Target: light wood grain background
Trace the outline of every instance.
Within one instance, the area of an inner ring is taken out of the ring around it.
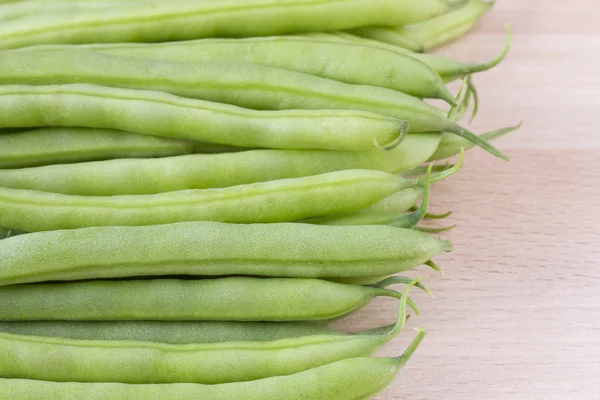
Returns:
[[[524,0],[499,0],[495,8],[470,35],[438,52],[463,61],[488,60],[498,53],[505,40],[504,23],[509,22],[514,30],[514,48],[505,62],[493,71],[475,76],[482,95],[482,110],[473,128],[480,132],[524,121],[524,128],[496,144],[513,158],[508,164],[477,150],[469,152],[464,170],[452,180],[436,185],[433,200],[434,211],[453,210],[452,222],[460,226],[445,236],[455,241],[455,251],[436,260],[447,270],[444,277],[428,272],[427,284],[436,294],[434,301],[416,293],[423,316],[411,319],[409,329],[380,353],[384,355],[399,355],[414,334],[413,327],[425,326],[429,334],[398,380],[376,399],[445,400],[535,400],[600,400],[600,124],[600,7],[596,1]],[[391,323],[398,303],[379,299],[348,323],[358,328]]]

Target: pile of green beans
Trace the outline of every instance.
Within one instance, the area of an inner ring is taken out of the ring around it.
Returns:
[[[493,60],[474,65],[424,52],[464,35],[494,4],[480,0],[171,0],[0,0],[0,398],[24,400],[192,400],[368,400],[387,387],[415,352],[426,334],[422,327],[400,357],[378,358],[372,356],[403,333],[410,312],[420,316],[418,295],[433,295],[418,277],[398,276],[424,266],[442,274],[435,260],[454,249],[444,232],[457,225],[437,222],[453,214],[430,212],[436,184],[460,172],[467,150],[478,147],[499,158],[509,160],[492,142],[521,125],[475,134],[462,121],[465,116],[476,117],[480,99],[472,75],[493,69],[505,59],[511,47],[511,32],[503,51]],[[382,298],[397,303],[396,318],[380,326],[352,333],[334,328],[336,322]],[[463,81],[457,94],[449,83]]]

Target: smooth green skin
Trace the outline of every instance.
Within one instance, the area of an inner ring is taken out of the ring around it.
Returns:
[[[186,154],[194,151],[194,143],[190,141],[171,139],[135,134],[125,132],[102,129],[74,128],[44,128],[22,132],[0,134],[0,168],[17,168],[32,167],[51,164],[99,160],[115,158],[144,157],[159,157]],[[8,173],[8,171],[1,171],[0,173]]]
[[[228,400],[333,400],[366,399],[370,398],[388,386],[399,371],[416,351],[425,335],[422,330],[409,346],[402,356],[395,358],[368,358],[364,357],[347,359],[287,376],[279,376],[252,381],[213,385],[191,384],[167,384],[137,385],[114,383],[61,383],[31,380],[11,379],[0,379],[0,397],[23,400],[38,400],[42,398],[48,400],[172,400],[195,399]]]
[[[158,343],[115,341],[87,341],[58,338],[34,337],[0,333],[0,344],[4,356],[0,361],[0,375],[4,378],[21,378],[68,382],[117,382],[137,384],[182,383],[187,382],[209,384],[250,381],[275,376],[288,375],[349,358],[371,355],[401,331],[406,319],[406,306],[409,287],[402,294],[398,321],[393,329],[384,334],[338,335],[309,336],[265,342],[238,342],[178,345]],[[344,286],[339,284],[326,283],[327,286]],[[228,281],[250,278],[229,278]],[[114,360],[127,360],[116,364]],[[46,368],[53,363],[54,368]],[[295,285],[298,280],[292,280]],[[280,282],[285,286],[287,282]]]
[[[72,12],[76,10],[93,10],[97,11],[111,6],[106,0],[100,1],[82,1],[48,0],[26,0],[28,1],[7,2],[11,4],[2,4],[6,2],[0,1],[0,21],[8,21],[14,19],[31,16],[61,12]],[[130,1],[128,2],[120,2],[120,5],[136,4]]]
[[[161,279],[148,280],[92,281],[51,284],[32,284],[0,287],[0,320],[7,321],[66,320],[79,321],[149,320],[172,321],[194,321],[201,320],[224,321],[305,321],[328,320],[345,315],[363,306],[377,296],[400,297],[399,293],[389,289],[339,284],[324,280],[296,278],[274,278],[233,277],[226,278],[195,280]]]
[[[331,33],[314,33],[305,35],[305,36],[326,41],[337,42],[353,43],[357,45],[376,48],[396,54],[413,57],[427,65],[441,76],[444,82],[450,82],[478,72],[486,71],[498,65],[507,55],[510,48],[510,40],[507,44],[500,55],[493,60],[485,63],[475,64],[469,64],[460,62],[432,54],[425,54],[415,53],[399,46],[366,38],[345,32],[335,32]]]
[[[453,98],[438,74],[422,62],[408,55],[393,53],[372,47],[358,46],[350,42],[333,43],[329,41],[297,36],[234,39],[205,39],[190,41],[147,44],[141,43],[96,44],[88,45],[44,45],[21,49],[15,53],[32,52],[52,52],[55,57],[57,52],[63,52],[71,50],[92,50],[112,55],[138,58],[142,59],[200,64],[209,63],[227,63],[252,64],[288,70],[352,84],[376,86],[391,89],[422,98],[441,98],[453,102]],[[5,51],[0,59],[5,64],[4,57],[17,57]],[[63,61],[66,65],[62,72],[66,73],[74,67]],[[99,66],[93,66],[87,73],[99,70]],[[264,86],[273,86],[275,82],[269,82]],[[32,64],[24,64],[36,69]],[[75,66],[79,71],[83,66]]]
[[[179,97],[159,92],[112,88],[82,84],[77,85],[22,86],[16,85],[0,86],[0,127],[33,127],[40,126],[105,128],[158,136],[182,138],[245,147],[300,149],[370,150],[374,148],[374,141],[383,146],[398,141],[406,122],[370,112],[347,110],[306,110],[262,111],[250,110],[230,105]]]
[[[217,2],[176,1],[164,2],[156,1],[124,6],[120,5],[100,10],[82,10],[29,16],[9,21],[0,27],[0,48],[8,49],[47,43],[100,43],[123,42],[157,42],[215,37],[247,37],[277,35],[295,32],[346,29],[370,25],[394,26],[422,21],[443,13],[452,8],[445,0],[292,0],[221,0]]]
[[[0,322],[0,332],[22,335],[52,337],[59,337],[69,339],[150,342],[171,344],[215,343],[226,342],[255,341],[269,341],[315,335],[341,335],[342,333],[319,323],[301,322],[248,322],[226,321],[74,321],[46,321],[8,322]]]
[[[351,212],[368,207],[399,190],[419,184],[418,180],[405,179],[389,173],[372,170],[344,170],[312,176],[285,179],[220,188],[187,190],[145,195],[101,196],[80,196],[0,187],[0,226],[31,232],[99,226],[140,226],[192,221],[215,221],[235,223],[266,223],[298,221],[308,218]]]
[[[397,91],[379,87],[349,84],[303,73],[251,64],[215,63],[190,63],[170,62],[115,56],[87,50],[72,50],[61,52],[5,52],[0,58],[0,84],[15,85],[52,85],[84,83],[108,87],[146,90],[169,93],[177,96],[233,105],[254,110],[361,110],[409,121],[411,132],[434,132],[443,130],[447,124],[444,113],[419,99]],[[444,96],[446,100],[455,104],[452,96],[447,90]],[[438,88],[445,88],[440,78]]]
[[[428,51],[455,40],[463,36],[471,30],[477,23],[494,5],[495,1],[470,0],[463,5],[452,10],[444,14],[423,22],[401,26],[392,30],[397,36],[402,36],[415,43],[418,43],[421,51]],[[390,41],[384,39],[388,38],[378,39],[397,45],[402,46],[404,41],[402,39],[395,41],[393,37],[389,37]]]
[[[439,146],[440,134],[414,134],[408,136],[396,149],[389,151],[376,150],[361,152],[314,150],[258,150],[220,154],[200,154],[152,159],[127,159],[21,169],[0,170],[0,186],[18,189],[25,189],[76,195],[105,196],[133,194],[140,195],[191,189],[219,188],[280,179],[295,178],[348,169],[372,169],[396,174],[414,168],[429,158]]]
[[[47,281],[174,275],[201,275],[205,276],[242,275],[317,278],[369,277],[389,275],[411,269],[431,259],[439,253],[453,250],[451,243],[415,230],[383,226],[344,226],[340,227],[293,223],[240,225],[208,222],[174,224],[162,226],[132,227],[113,226],[26,234],[0,241],[0,286]]]
[[[474,147],[472,143],[464,139],[452,134],[448,134],[444,133],[437,149],[428,161],[437,161],[446,159],[460,154],[461,149],[468,150]],[[516,126],[504,128],[480,135],[488,141],[492,141],[514,131],[518,130],[521,126],[521,124],[516,125]]]
[[[363,27],[354,29],[348,31],[348,33],[364,38],[391,44],[413,52],[425,52],[423,45],[413,38],[401,31],[401,28],[385,27]]]

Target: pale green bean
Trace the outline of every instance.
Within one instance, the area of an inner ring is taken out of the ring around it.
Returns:
[[[15,48],[46,43],[99,43],[122,42],[154,42],[214,37],[243,37],[276,35],[294,32],[346,29],[370,25],[402,25],[425,20],[451,9],[452,5],[443,0],[296,0],[231,0],[209,1],[159,1],[123,6],[119,4],[100,10],[80,10],[28,16],[3,23],[0,27],[0,48]]]
[[[430,260],[439,253],[452,250],[451,243],[414,230],[382,226],[344,226],[340,227],[293,223],[240,225],[209,222],[196,222],[144,227],[104,227],[32,233],[0,241],[0,286],[55,280],[80,280],[84,279],[176,275],[201,275],[205,276],[242,275],[318,278],[332,278],[384,276],[408,270]]]
[[[200,154],[152,159],[132,159],[49,166],[34,168],[0,170],[0,186],[19,189],[25,189],[79,195],[104,196],[131,194],[148,194],[191,189],[218,188],[281,179],[302,177],[340,170],[364,168],[396,173],[412,169],[428,159],[439,146],[440,134],[411,134],[395,149],[386,152],[378,149],[362,152],[311,150],[258,150],[224,154]],[[163,149],[174,141],[166,140],[134,135],[131,139],[137,145],[156,140],[159,148]],[[117,151],[125,152],[126,148],[117,139],[130,137],[119,133],[108,132],[108,141]],[[174,142],[173,146],[181,146],[183,151],[190,150],[191,142]],[[83,145],[98,148],[95,144],[82,137]],[[79,148],[74,157],[82,157]],[[38,149],[30,150],[33,155],[38,154]],[[19,134],[15,134],[15,139],[20,139]],[[37,138],[38,134],[33,134],[32,139]],[[0,145],[3,139],[0,135]]]
[[[407,122],[369,112],[349,110],[310,110],[256,111],[219,103],[183,98],[160,92],[111,88],[84,84],[78,85],[23,86],[13,85],[0,86],[0,127],[22,127],[51,126],[105,128],[159,136],[183,138],[244,147],[255,147],[301,149],[373,150],[374,141],[382,146],[397,146],[407,128]],[[456,126],[458,132],[463,128]]]

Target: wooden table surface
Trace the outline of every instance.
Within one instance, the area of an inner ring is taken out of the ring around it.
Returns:
[[[411,318],[408,329],[380,353],[384,355],[398,355],[413,337],[413,327],[427,327],[427,337],[398,380],[376,399],[444,400],[491,399],[530,400],[600,400],[600,12],[597,1],[501,0],[470,35],[438,52],[463,61],[488,60],[499,52],[505,39],[504,23],[509,22],[514,30],[514,46],[507,60],[493,71],[475,76],[482,99],[482,110],[473,128],[480,132],[524,121],[523,129],[496,143],[513,159],[507,164],[477,149],[469,152],[464,169],[459,175],[434,187],[433,211],[454,211],[451,221],[460,225],[446,236],[455,242],[455,251],[436,259],[446,272],[443,277],[422,269],[437,299],[429,300],[424,294],[414,294],[422,309],[422,317]],[[379,299],[349,323],[354,327],[369,327],[389,323],[394,318],[397,302]]]

